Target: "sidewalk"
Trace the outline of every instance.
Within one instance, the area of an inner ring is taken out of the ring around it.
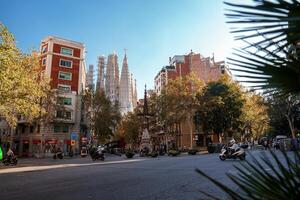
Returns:
[[[86,164],[90,163],[101,162],[106,163],[104,162],[116,161],[129,160],[131,159],[127,159],[125,155],[120,156],[112,154],[105,154],[105,161],[92,161],[91,157],[88,155],[89,156],[83,158],[79,156],[76,156],[72,157],[66,156],[62,159],[53,159],[52,157],[42,158],[33,158],[35,157],[27,158],[18,158],[18,162],[17,166],[4,166],[0,161],[0,170],[10,168],[16,168],[34,166],[47,166],[51,165],[68,164]],[[132,158],[135,159],[154,159],[156,158],[146,157],[140,157],[139,154],[134,154],[136,155]],[[202,151],[193,156],[202,155],[208,154],[208,152],[206,151]],[[181,156],[191,156],[193,155],[190,155],[186,152],[182,153],[181,152]],[[160,158],[169,157],[169,156],[165,154],[164,156],[157,156]]]
[[[83,158],[79,156],[74,156],[72,157],[66,156],[62,159],[53,159],[52,157],[42,158],[33,158],[35,157],[27,158],[18,158],[18,162],[17,166],[4,166],[0,161],[0,171],[1,169],[12,168],[24,167],[31,166],[44,166],[48,165],[67,164],[75,164],[92,163],[96,161],[92,161],[91,157],[89,156]],[[118,156],[110,154],[109,155],[105,155],[105,161],[114,161],[127,159],[123,156]]]

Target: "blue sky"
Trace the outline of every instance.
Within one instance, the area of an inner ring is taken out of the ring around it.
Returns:
[[[54,0],[50,1],[28,0],[24,1],[16,0],[0,0],[1,9],[0,16],[0,21],[6,25],[16,38],[18,47],[27,52],[33,48],[38,49],[41,40],[48,35],[53,35],[85,43],[87,51],[86,64],[97,64],[97,56],[116,52],[119,56],[119,64],[121,72],[121,65],[124,54],[123,48],[128,49],[127,54],[130,71],[137,80],[138,96],[143,98],[143,88],[146,83],[149,88],[153,88],[153,78],[163,66],[168,64],[168,58],[175,55],[186,54],[192,50],[206,56],[210,56],[214,53],[216,60],[223,60],[230,54],[233,43],[224,14],[224,6],[221,0]]]

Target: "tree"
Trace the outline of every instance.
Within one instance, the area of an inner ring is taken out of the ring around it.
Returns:
[[[83,97],[83,101],[85,105],[87,118],[90,120],[92,130],[97,137],[100,142],[104,143],[108,141],[114,134],[116,128],[121,118],[121,116],[117,102],[112,103],[105,95],[103,91],[98,91],[95,93],[89,90],[88,90],[84,92]]]
[[[245,101],[242,108],[241,122],[241,128],[244,133],[248,133],[249,134],[244,136],[248,137],[250,136],[256,139],[257,139],[264,135],[269,129],[269,120],[268,109],[269,109],[263,97],[253,92],[246,92],[244,95]]]
[[[204,90],[203,95],[198,95],[198,100],[200,103],[198,107],[198,111],[201,117],[201,122],[205,133],[212,132],[216,134],[220,140],[220,135],[224,134],[225,139],[232,134],[234,130],[236,130],[240,127],[241,123],[240,117],[242,114],[242,109],[244,101],[243,94],[240,86],[229,78],[228,76],[223,76],[220,80],[216,82],[212,82],[207,85]]]
[[[269,105],[270,109],[269,111],[271,120],[271,124],[274,128],[274,130],[277,133],[286,135],[286,130],[289,129],[291,134],[294,139],[295,137],[295,122],[299,116],[299,103],[300,105],[299,97],[290,95],[292,96],[286,97],[273,97],[269,98]]]
[[[0,116],[8,122],[9,126],[13,128],[17,125],[18,115],[25,117],[28,122],[32,122],[33,120],[47,113],[41,102],[42,98],[45,98],[50,90],[49,80],[42,75],[42,69],[39,62],[39,58],[36,53],[26,54],[22,53],[16,46],[14,37],[3,24],[0,23]]]
[[[191,147],[192,149],[193,139],[192,141],[193,132],[192,128],[193,122],[193,116],[197,102],[196,96],[202,93],[204,86],[204,82],[197,78],[195,74],[192,73],[183,77],[179,77],[173,80],[169,80],[167,85],[158,99],[158,104],[159,108],[157,113],[159,113],[159,119],[161,123],[167,129],[169,129],[165,131],[169,134],[170,133],[180,133],[180,124],[185,121],[187,121],[189,125],[190,132],[191,138]]]
[[[131,146],[131,148],[136,147],[139,145],[140,140],[139,135],[140,137],[140,132],[141,124],[140,120],[138,116],[135,112],[129,112],[123,117],[121,122],[120,124],[119,131],[120,129],[122,130],[121,133],[124,137],[125,138],[125,142]]]

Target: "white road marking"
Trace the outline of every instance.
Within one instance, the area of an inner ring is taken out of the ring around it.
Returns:
[[[142,161],[146,159],[131,159],[133,160],[129,160],[115,161],[106,162],[98,163],[100,162],[95,163],[91,163],[75,164],[60,164],[56,165],[40,166],[33,166],[14,168],[4,169],[0,170],[0,174],[14,173],[21,172],[39,171],[43,170],[54,169],[64,168],[73,167],[87,166],[102,165],[115,164],[124,163],[128,163]]]

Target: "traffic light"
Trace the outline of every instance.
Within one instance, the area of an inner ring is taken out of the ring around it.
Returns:
[[[71,140],[71,145],[74,146],[75,144],[75,140]]]

